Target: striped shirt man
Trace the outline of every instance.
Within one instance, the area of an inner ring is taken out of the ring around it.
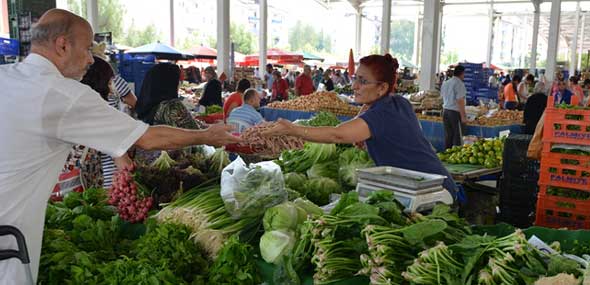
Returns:
[[[227,121],[229,125],[230,124],[235,126],[237,132],[241,134],[245,129],[249,128],[258,124],[264,121],[264,120],[260,113],[252,106],[248,104],[245,104],[232,110]]]

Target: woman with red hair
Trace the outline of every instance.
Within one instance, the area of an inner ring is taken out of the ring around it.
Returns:
[[[390,166],[446,176],[443,186],[455,197],[456,191],[456,185],[423,134],[418,120],[409,101],[402,97],[393,94],[394,86],[398,64],[397,60],[386,54],[385,56],[377,55],[372,55],[362,58],[352,85],[356,102],[364,105],[361,113],[355,118],[334,127],[311,127],[295,125],[288,121],[280,119],[273,128],[262,134],[268,136],[289,135],[299,137],[309,141],[321,143],[355,143],[364,142],[371,157],[377,166]]]

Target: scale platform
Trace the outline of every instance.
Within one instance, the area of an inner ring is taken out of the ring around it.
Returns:
[[[395,197],[405,208],[406,213],[427,211],[433,208],[436,204],[441,203],[449,205],[453,204],[453,199],[449,192],[441,186],[446,176],[439,175],[407,170],[393,167],[372,167],[374,168],[361,169],[357,170],[358,174],[358,181],[356,190],[360,197],[367,197],[373,192],[381,190],[389,190],[393,192]]]

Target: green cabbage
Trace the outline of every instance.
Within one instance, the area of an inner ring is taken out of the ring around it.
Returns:
[[[306,143],[304,147],[305,155],[309,157],[313,164],[332,160],[336,158],[338,154],[336,144],[308,143]]]
[[[298,225],[304,222],[307,216],[307,214],[305,210],[299,207],[293,202],[287,202],[277,205],[266,210],[263,219],[263,224],[265,231],[279,230],[283,229],[296,230]]]
[[[276,230],[272,231],[268,231],[263,234],[260,240],[260,244],[259,244],[262,257],[266,262],[276,264],[280,263],[282,261],[282,257],[290,254],[294,246],[296,241],[295,236],[293,232],[289,230]]]
[[[305,187],[306,196],[309,200],[317,205],[322,206],[330,203],[329,199],[331,193],[340,193],[341,189],[340,185],[332,179],[323,177],[310,179],[306,182]]]
[[[325,177],[337,180],[338,178],[338,165],[332,161],[331,162],[327,162],[314,164],[311,168],[306,171],[307,175],[310,179],[313,178]]]
[[[304,185],[307,180],[307,177],[303,174],[298,173],[294,172],[292,172],[284,175],[285,184],[287,187],[299,192],[299,191],[303,189]]]
[[[315,204],[306,199],[302,198],[298,198],[293,201],[294,205],[295,204],[300,208],[304,210],[308,215],[323,215],[323,210]]]
[[[339,168],[338,173],[339,181],[346,187],[356,187],[358,180],[356,170],[359,169],[366,168],[374,166],[373,162],[366,151],[355,148],[349,148],[341,153],[339,157]]]

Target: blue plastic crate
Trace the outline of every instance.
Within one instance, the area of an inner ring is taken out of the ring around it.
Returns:
[[[0,55],[13,56],[17,56],[20,54],[19,51],[19,47],[20,45],[18,40],[5,38],[0,37]]]

